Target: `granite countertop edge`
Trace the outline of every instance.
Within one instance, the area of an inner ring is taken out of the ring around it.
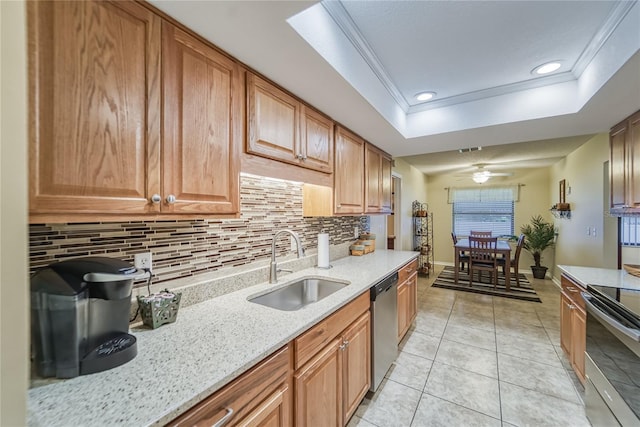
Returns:
[[[30,389],[28,393],[28,426],[103,425],[164,425],[228,383],[314,325],[360,295],[384,277],[418,256],[418,252],[377,250],[370,254],[358,257],[349,256],[332,261],[332,269],[306,268],[293,273],[279,276],[278,284],[260,283],[180,309],[177,321],[153,330],[134,327],[131,332],[137,338],[138,355],[128,363],[104,372],[63,380]],[[320,301],[293,312],[282,311],[249,302],[247,298],[261,294],[305,276],[323,277],[349,281],[349,285]]]
[[[565,274],[572,278],[584,287],[591,285],[638,290],[640,290],[640,278],[632,275],[624,270],[566,265],[558,265],[558,268]]]

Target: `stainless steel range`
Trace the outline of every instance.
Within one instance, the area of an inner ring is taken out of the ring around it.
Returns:
[[[585,386],[585,400],[587,416],[594,427],[603,426],[640,426],[640,290],[615,288],[589,285],[582,295],[586,304],[587,312],[585,369],[587,380]]]

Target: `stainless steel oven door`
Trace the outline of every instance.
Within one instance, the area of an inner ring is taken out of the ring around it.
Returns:
[[[586,343],[586,371],[587,381],[585,388],[587,415],[594,426],[608,426],[601,404],[597,398],[604,401],[619,423],[624,426],[640,426],[640,331],[634,328],[634,324],[624,317],[632,313],[621,314],[618,307],[612,307],[611,302],[602,300],[596,295],[582,292],[587,310]]]

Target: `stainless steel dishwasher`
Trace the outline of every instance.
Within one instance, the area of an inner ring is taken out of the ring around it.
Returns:
[[[372,326],[371,331],[371,342],[372,348],[371,355],[372,359],[371,364],[371,382],[370,391],[375,392],[382,381],[385,375],[393,362],[397,357],[398,352],[397,339],[398,335],[397,294],[398,273],[396,272],[376,284],[370,289],[371,311]]]

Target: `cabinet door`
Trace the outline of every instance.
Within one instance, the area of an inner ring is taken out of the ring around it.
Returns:
[[[367,392],[371,384],[371,330],[370,313],[367,311],[345,331],[343,337],[345,346],[343,351],[344,357],[343,370],[344,368],[343,402],[344,412],[343,425],[346,425],[348,421],[355,412],[359,404]]]
[[[373,146],[367,143],[365,147],[365,197],[366,213],[378,213],[381,209],[381,181],[382,167],[381,154],[379,150]]]
[[[585,361],[586,339],[586,314],[581,308],[575,307],[572,313],[571,324],[571,359],[573,368],[581,382],[585,383]]]
[[[334,205],[335,213],[340,214],[360,214],[364,212],[364,140],[343,128],[337,126],[335,141],[334,191],[335,202]]]
[[[635,208],[640,208],[640,111],[629,118],[628,123],[627,150],[629,161],[629,176],[628,183],[629,187],[628,191],[629,197],[629,206]]]
[[[564,293],[561,293],[560,320],[560,340],[561,348],[563,349],[569,360],[571,360],[572,344],[571,346],[572,326],[571,324],[572,320],[572,315],[573,307],[572,302],[568,296]]]
[[[329,344],[294,375],[295,392],[295,426],[342,426],[343,417],[342,396],[343,383],[342,352],[341,347],[343,338],[339,337]]]
[[[398,321],[398,342],[400,342],[404,336],[408,329],[409,321],[408,313],[409,307],[409,288],[406,281],[398,286],[397,291],[398,292],[397,297]]]
[[[301,166],[327,173],[332,173],[333,169],[334,127],[333,121],[314,110],[308,107],[302,106],[300,141],[303,158],[300,163]]]
[[[163,151],[162,211],[176,213],[201,213],[230,214],[239,212],[239,155],[242,144],[243,126],[243,82],[238,64],[209,46],[168,23],[163,23],[164,126]]]
[[[288,386],[285,384],[257,406],[252,413],[251,413],[238,424],[244,427],[285,427],[291,425],[290,414],[290,407],[289,403],[290,399]]]
[[[156,182],[159,173],[160,103],[160,19],[147,9],[133,2],[75,1],[27,2],[29,35],[30,107],[32,122],[30,129],[30,214],[83,214],[115,213],[138,214],[159,209],[148,201],[152,195],[146,181]]]
[[[299,122],[301,105],[299,101],[273,85],[253,74],[247,72],[247,99],[248,129],[247,152],[270,158],[295,164],[299,164],[299,160],[304,156],[299,146]]]
[[[408,316],[407,321],[408,325],[407,328],[412,324],[416,317],[417,313],[417,281],[418,277],[416,272],[411,277],[407,282],[408,290]]]
[[[381,197],[380,204],[381,212],[386,213],[392,213],[392,158],[384,153],[381,157]]]
[[[610,194],[611,208],[623,208],[626,203],[626,188],[625,181],[627,173],[625,168],[627,168],[625,150],[625,139],[627,136],[627,122],[625,121],[612,129],[610,136],[610,160],[609,164],[610,176]]]

